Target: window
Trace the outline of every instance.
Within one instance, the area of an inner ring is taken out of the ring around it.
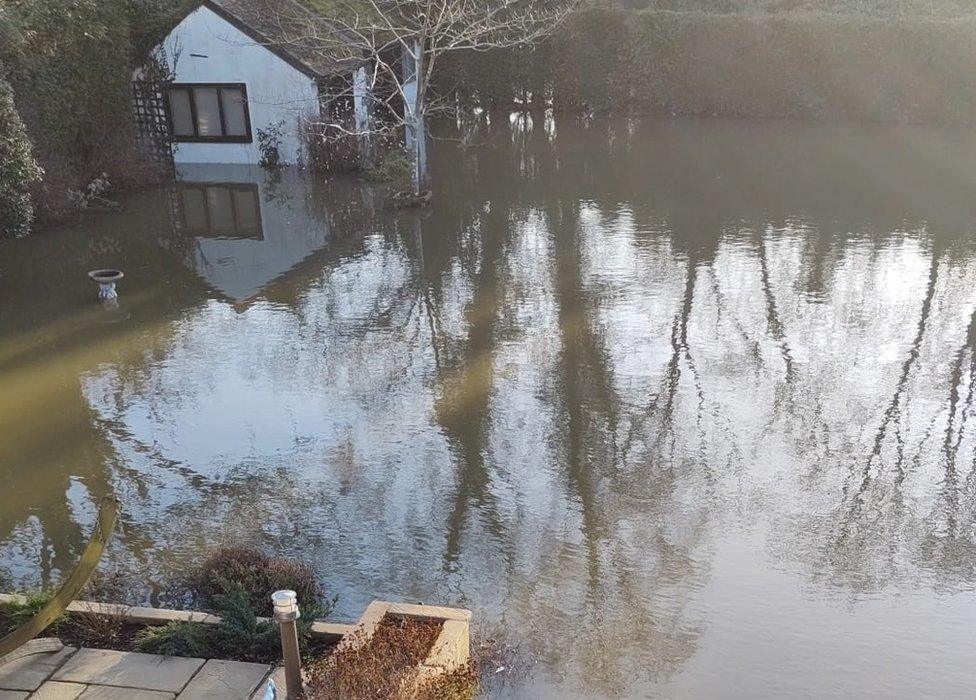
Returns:
[[[175,141],[182,141],[248,143],[252,141],[245,84],[201,84],[172,84],[169,89],[169,113],[171,132]]]
[[[251,238],[261,239],[263,235],[258,190],[257,185],[243,184],[184,184],[180,189],[183,218],[187,233],[206,237]]]

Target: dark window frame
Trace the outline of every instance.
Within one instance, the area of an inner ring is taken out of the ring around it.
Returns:
[[[179,184],[180,198],[180,213],[184,231],[191,235],[207,238],[217,237],[238,240],[264,240],[261,201],[258,185],[254,183],[224,182],[186,182]],[[228,190],[231,196],[231,213],[234,229],[233,233],[219,232],[214,231],[211,221],[210,201],[207,195],[207,189],[223,189]],[[206,220],[206,230],[190,229],[187,221],[185,200],[183,194],[187,190],[196,190],[202,192],[204,207],[203,213]],[[242,230],[238,218],[238,210],[233,196],[233,192],[246,192],[253,197],[257,217],[256,222],[257,227],[254,231]]]
[[[167,85],[167,98],[165,102],[165,107],[170,134],[173,141],[179,143],[231,143],[248,144],[253,142],[252,129],[249,108],[249,102],[245,83],[215,83],[211,82],[187,83],[174,83]],[[242,98],[246,134],[242,136],[228,136],[224,135],[214,136],[200,135],[197,114],[194,88],[215,88],[217,92],[217,100],[221,131],[226,133],[226,123],[221,90],[229,88],[239,90]],[[194,134],[190,136],[176,134],[174,126],[169,95],[169,91],[182,89],[187,91]]]

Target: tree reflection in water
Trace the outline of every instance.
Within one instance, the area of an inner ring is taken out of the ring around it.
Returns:
[[[466,123],[474,148],[439,143],[433,160],[438,202],[429,216],[389,212],[373,189],[340,179],[318,184],[293,173],[271,184],[254,179],[264,224],[243,237],[170,226],[165,199],[144,195],[119,215],[88,230],[45,233],[2,250],[0,322],[9,341],[0,351],[0,412],[8,437],[0,446],[0,552],[16,578],[47,583],[75,559],[97,494],[114,490],[126,504],[124,525],[109,558],[152,583],[219,541],[251,541],[313,560],[349,615],[371,598],[393,596],[470,605],[496,624],[522,624],[541,671],[528,692],[610,695],[699,691],[782,649],[799,658],[811,643],[848,690],[864,689],[842,641],[783,633],[854,613],[816,607],[836,591],[873,600],[905,587],[932,605],[974,584],[976,313],[973,184],[965,175],[976,145],[967,134],[793,124],[655,120],[587,121],[537,115]],[[96,322],[76,270],[100,265],[107,255],[119,258],[133,287],[122,291],[132,319],[112,328]],[[748,582],[771,580],[774,571],[792,583],[762,592],[793,603],[767,612],[770,628],[757,624]],[[51,294],[33,295],[23,276],[36,258],[53,260]],[[911,650],[912,638],[870,637],[891,659]],[[817,678],[784,673],[779,691],[810,692]],[[942,620],[914,633],[921,640],[954,635]],[[818,593],[790,600],[798,580]],[[719,643],[730,627],[740,644]]]

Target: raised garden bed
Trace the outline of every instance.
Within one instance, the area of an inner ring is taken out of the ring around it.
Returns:
[[[309,634],[312,640],[304,658],[310,698],[329,697],[334,687],[352,683],[364,693],[355,697],[426,697],[419,690],[432,679],[453,674],[463,674],[470,660],[469,611],[463,609],[374,601],[366,609],[357,624],[343,624],[317,620],[310,625]],[[218,626],[222,619],[209,613],[76,601],[67,606],[67,620],[57,629],[57,635],[69,646],[109,648],[119,651],[132,651],[141,630],[176,623]],[[22,596],[0,594],[0,604],[23,604],[26,599]],[[372,678],[378,692],[372,692],[362,685],[363,678]],[[283,686],[282,674],[276,674],[277,684]],[[348,691],[343,697],[353,697]]]
[[[469,610],[393,603],[378,601],[368,606],[355,630],[343,637],[330,656],[310,667],[308,675],[309,699],[316,700],[335,697],[352,698],[415,698],[442,697],[442,693],[433,686],[474,686],[470,658]]]

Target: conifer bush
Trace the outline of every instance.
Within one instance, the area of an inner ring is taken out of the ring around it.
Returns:
[[[42,178],[42,171],[34,159],[31,144],[22,120],[15,107],[12,89],[0,70],[0,236],[17,237],[28,234],[34,217],[34,212],[30,191],[31,186]]]

